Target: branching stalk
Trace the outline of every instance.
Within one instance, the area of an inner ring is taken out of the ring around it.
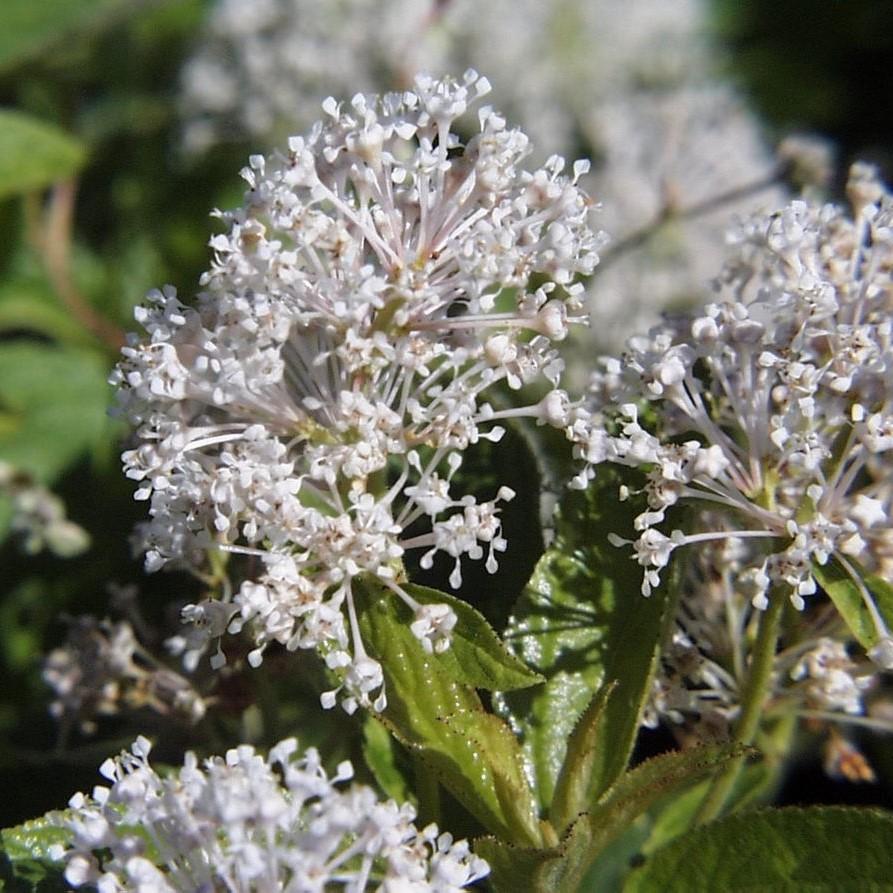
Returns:
[[[735,727],[733,742],[744,746],[751,746],[756,736],[771,683],[772,672],[785,600],[777,591],[770,599],[769,606],[761,615],[749,673],[742,699],[741,712]],[[722,813],[745,760],[743,756],[731,761],[722,772],[715,777],[695,817],[694,824],[699,825],[712,821]]]

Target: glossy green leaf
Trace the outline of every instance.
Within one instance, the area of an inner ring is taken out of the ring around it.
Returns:
[[[41,51],[75,31],[97,26],[108,13],[125,7],[124,0],[39,0],[4,0],[0,6],[0,71],[10,68]]]
[[[2,861],[0,865],[0,888],[12,891],[31,891],[45,893],[70,889],[62,877],[62,865],[51,858],[50,851],[54,845],[65,845],[69,836],[61,824],[61,814],[50,813],[45,816],[12,828],[3,829],[0,833],[2,844]]]
[[[441,591],[413,584],[404,584],[405,591],[419,602],[425,604],[447,603],[459,618],[453,632],[450,648],[435,658],[451,678],[466,685],[491,691],[507,691],[529,687],[544,681],[542,676],[529,668],[508,649],[484,617],[468,603]],[[408,608],[403,615],[409,623],[413,621]]]
[[[671,608],[673,586],[670,573],[664,573],[664,584],[648,599],[641,595],[641,569],[633,559],[630,549],[613,547],[607,540],[611,531],[630,536],[639,508],[616,498],[621,475],[605,468],[588,491],[570,493],[562,503],[555,542],[543,556],[512,617],[505,638],[518,655],[547,678],[545,685],[506,696],[504,702],[513,722],[522,730],[524,751],[533,771],[542,805],[550,804],[572,731],[594,695],[607,681],[617,684],[599,725],[601,741],[591,743],[590,800],[598,797],[624,769],[632,749]]]
[[[442,660],[442,655],[426,655],[409,627],[413,615],[401,600],[372,580],[355,584],[354,593],[363,638],[370,653],[382,662],[389,705],[380,718],[394,735],[426,764],[440,781],[489,831],[522,845],[539,845],[541,838],[535,800],[524,777],[520,748],[511,732],[501,719],[485,711],[475,689],[454,679],[451,664]]]
[[[27,342],[11,341],[0,345],[0,410],[5,420],[0,433],[0,458],[29,472],[44,482],[50,481],[76,460],[94,449],[104,440],[109,430],[106,413],[109,395],[106,362],[100,355],[89,351]]]
[[[86,150],[79,141],[53,125],[12,109],[0,109],[0,199],[14,195],[42,189],[55,182],[70,177],[86,162]]]
[[[856,640],[867,650],[878,644],[880,637],[859,588],[841,563],[833,555],[825,565],[813,564],[814,576],[832,601]],[[853,559],[847,559],[862,578],[888,628],[893,627],[893,587],[881,578],[865,574]]]
[[[624,888],[625,893],[652,893],[659,890],[684,890],[688,893],[713,893],[717,891],[826,891],[832,893],[893,890],[890,862],[893,843],[893,816],[879,811],[828,807],[801,809],[791,808],[750,812],[720,820],[678,839],[656,852],[630,876]]]

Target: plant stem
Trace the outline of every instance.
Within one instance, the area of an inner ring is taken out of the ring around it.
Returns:
[[[601,259],[595,272],[596,276],[609,265],[629,252],[642,246],[654,236],[663,225],[670,221],[686,220],[693,219],[719,209],[732,202],[749,197],[782,181],[785,170],[785,166],[778,166],[765,176],[745,185],[737,187],[682,208],[675,207],[672,201],[667,201],[650,222],[614,243],[611,247],[601,254]]]
[[[117,354],[125,340],[124,333],[120,328],[96,310],[80,292],[74,282],[71,267],[71,252],[72,232],[77,186],[75,179],[57,182],[50,193],[42,231],[32,233],[32,238],[42,258],[49,279],[57,295],[76,321],[95,337]]]
[[[770,604],[760,617],[758,630],[741,707],[741,713],[736,724],[733,742],[745,746],[751,745],[755,738],[770,685],[781,620],[785,603],[784,596],[776,592],[770,599]],[[718,817],[721,813],[744,764],[745,756],[741,756],[730,762],[722,772],[715,777],[694,819],[696,825],[704,824]]]

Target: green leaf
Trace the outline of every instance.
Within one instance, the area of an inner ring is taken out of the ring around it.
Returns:
[[[54,182],[70,177],[86,162],[86,150],[80,142],[55,126],[12,109],[0,109],[0,199],[42,189]]]
[[[62,865],[50,858],[51,846],[67,844],[69,835],[62,825],[62,813],[50,813],[45,816],[12,828],[0,830],[3,860],[0,864],[0,888],[12,891],[31,891],[45,893],[52,891],[70,889],[62,879]]]
[[[0,333],[31,331],[55,340],[86,346],[95,343],[93,338],[78,324],[61,304],[46,284],[34,280],[12,279],[0,285]]]
[[[457,623],[453,631],[450,648],[435,658],[451,678],[466,685],[491,691],[507,691],[529,687],[545,680],[542,676],[529,668],[508,649],[484,617],[468,603],[441,591],[409,583],[402,585],[406,592],[422,604],[446,603],[457,615]],[[404,614],[407,622],[413,622],[408,607]]]
[[[642,867],[631,873],[623,893],[652,893],[659,890],[684,890],[688,893],[712,893],[716,891],[826,891],[832,893],[893,890],[893,878],[890,871],[890,853],[893,846],[893,816],[876,810],[821,807],[804,809],[791,808],[750,812],[711,823],[655,852]]]
[[[717,770],[742,753],[736,746],[717,746],[670,753],[649,760],[621,776],[602,801],[576,817],[558,845],[534,851],[487,839],[477,842],[474,849],[491,863],[495,889],[527,889],[544,893],[578,890],[585,877],[589,876],[608,846],[629,832],[638,818],[663,797],[676,793]],[[643,841],[646,831],[644,826],[631,836],[637,841]],[[625,858],[632,854],[630,840],[624,846]],[[620,870],[615,863],[612,870]],[[617,863],[609,854],[608,859]]]
[[[503,721],[485,711],[475,689],[454,679],[452,666],[439,655],[427,655],[409,628],[413,613],[389,590],[369,579],[353,585],[362,636],[368,651],[382,663],[389,705],[380,717],[391,732],[429,767],[437,779],[493,834],[523,845],[540,845],[541,835],[534,798],[524,777],[520,750],[514,737]]]
[[[591,825],[592,846],[597,851],[602,849],[634,820],[661,799],[714,774],[732,761],[751,751],[738,745],[719,745],[698,747],[667,753],[648,760],[622,775],[611,788],[602,801],[589,811],[586,821]]]
[[[522,891],[533,893],[542,888],[537,886],[536,880],[540,872],[550,863],[561,857],[561,850],[557,847],[543,849],[519,847],[493,837],[476,839],[473,844],[473,851],[486,860],[490,866],[488,884],[496,893]]]
[[[406,780],[397,764],[393,740],[384,725],[370,714],[363,723],[363,741],[362,748],[365,761],[382,791],[389,797],[400,803],[411,801],[413,797]]]
[[[566,754],[555,788],[554,796],[550,811],[550,820],[558,832],[563,832],[580,813],[587,810],[590,805],[590,791],[592,783],[592,773],[597,757],[597,748],[600,744],[600,725],[604,718],[608,701],[617,684],[612,681],[604,685],[595,693],[590,704],[578,722],[568,742]]]
[[[642,853],[649,855],[676,838],[686,833],[692,825],[693,820],[707,793],[711,780],[707,779],[680,793],[676,791],[651,811],[653,818],[647,839],[642,846]],[[725,807],[726,811],[731,813],[763,800],[778,781],[780,765],[772,766],[767,760],[743,766]]]
[[[67,467],[103,442],[109,430],[106,414],[109,392],[106,380],[106,364],[101,355],[89,351],[21,341],[0,342],[0,413],[4,420],[0,433],[0,458],[30,473],[43,482],[50,482]]]
[[[814,562],[812,568],[814,576],[832,601],[854,637],[868,651],[878,644],[881,638],[860,590],[850,575],[836,557],[832,556],[824,566]],[[853,559],[846,559],[861,576],[865,585],[872,595],[877,609],[889,628],[893,625],[893,586],[879,577],[866,574]]]
[[[617,491],[624,478],[612,469],[599,470],[599,476],[586,492],[570,492],[561,505],[556,541],[541,559],[514,613],[504,638],[525,663],[544,674],[548,682],[530,690],[505,696],[504,703],[513,723],[522,730],[524,752],[532,768],[541,803],[549,805],[564,759],[567,742],[580,716],[604,683],[616,682],[617,687],[605,708],[599,727],[600,740],[589,744],[593,757],[590,769],[590,802],[597,798],[626,767],[656,666],[664,630],[672,615],[674,585],[671,573],[665,573],[663,585],[647,599],[641,595],[641,570],[626,548],[618,549],[608,543],[608,533],[631,534],[638,509],[627,502],[618,502]]]
[[[641,849],[648,836],[651,825],[649,815],[643,815],[630,824],[622,834],[612,842],[610,846],[601,852],[596,860],[585,873],[579,887],[580,893],[600,893],[600,891],[617,891],[621,889],[624,880],[634,864],[639,861]]]
[[[122,0],[39,0],[3,0],[0,12],[0,70],[8,69],[43,50],[72,32],[94,26],[100,22],[103,16],[118,8],[127,8]]]

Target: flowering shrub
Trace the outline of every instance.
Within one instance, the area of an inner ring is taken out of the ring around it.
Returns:
[[[193,153],[189,160],[147,137],[106,189],[132,228],[108,258],[91,255],[81,217],[107,186],[96,145],[119,146],[111,110],[83,115],[83,142],[16,111],[0,112],[0,197],[7,142],[21,176],[23,234],[0,260],[0,513],[25,556],[48,552],[42,573],[9,584],[0,631],[15,681],[42,676],[31,728],[58,733],[54,757],[29,742],[7,779],[10,805],[27,786],[32,820],[0,832],[0,886],[128,891],[548,891],[710,889],[886,889],[893,818],[882,810],[774,809],[781,781],[800,755],[820,749],[826,775],[872,792],[888,771],[880,747],[893,728],[888,673],[893,669],[891,247],[893,196],[870,165],[852,166],[844,206],[817,195],[828,153],[809,139],[789,140],[779,153],[813,185],[789,197],[738,98],[707,75],[712,52],[699,2],[646,3],[624,12],[605,3],[338,2],[220,1],[180,74]],[[188,246],[197,198],[178,186],[214,183],[230,125],[254,142],[238,193],[200,194],[216,220],[209,261]],[[105,46],[100,67],[119,52],[136,71],[167,33],[191,38],[202,10],[185,2],[138,14],[123,49]],[[600,359],[571,333],[591,323],[594,343],[615,344],[621,305],[627,348]],[[650,254],[677,224],[687,234],[668,268]],[[687,297],[648,331],[638,321],[665,304],[672,279]],[[200,268],[198,292],[174,284],[137,296],[134,282],[189,281]],[[130,106],[123,117],[152,130],[152,106]],[[84,203],[77,201],[77,174],[90,156]],[[68,638],[49,644],[48,624],[62,619]],[[479,57],[492,64],[495,88],[472,67]],[[168,110],[162,132],[171,139],[183,123]],[[131,312],[143,331],[125,336],[119,327]],[[121,443],[124,477],[108,458]]]

